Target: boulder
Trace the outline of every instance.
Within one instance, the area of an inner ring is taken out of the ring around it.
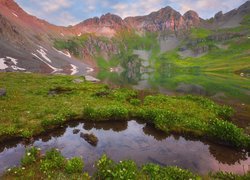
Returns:
[[[97,146],[98,140],[98,139],[95,135],[91,133],[92,134],[82,133],[80,135],[81,139],[82,138],[86,141],[91,145],[93,146]]]
[[[78,129],[74,129],[73,132],[73,134],[77,134],[81,131]]]

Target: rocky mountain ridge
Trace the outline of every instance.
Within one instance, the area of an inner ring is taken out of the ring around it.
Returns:
[[[104,57],[120,53],[119,45],[114,43],[111,39],[120,31],[135,32],[139,34],[146,32],[150,32],[162,34],[170,34],[171,36],[167,35],[163,43],[166,44],[173,40],[178,44],[178,38],[182,37],[193,28],[199,28],[216,29],[228,27],[238,27],[242,21],[244,16],[250,12],[250,1],[248,1],[237,9],[235,9],[225,14],[221,12],[217,13],[214,18],[207,20],[203,20],[196,12],[191,10],[182,15],[180,13],[168,6],[157,11],[144,16],[130,17],[123,19],[116,15],[108,13],[100,17],[96,17],[88,19],[76,25],[67,27],[57,26],[35,17],[25,12],[14,0],[0,0],[0,71],[12,71],[11,68],[4,68],[9,58],[16,59],[15,63],[20,67],[19,70],[24,69],[31,72],[62,73],[71,74],[86,73],[90,70],[89,66],[75,58],[74,54],[70,54],[67,47],[60,51],[54,48],[54,43],[56,39],[68,40],[76,37],[76,41],[69,41],[69,43],[78,44],[81,49],[77,49],[82,55],[83,61],[94,65],[93,57],[99,52]],[[80,38],[87,33],[92,35],[82,44],[77,39],[78,36]],[[104,37],[109,40],[107,41],[97,37]],[[74,46],[70,47],[75,51]],[[218,35],[217,39],[221,39]]]

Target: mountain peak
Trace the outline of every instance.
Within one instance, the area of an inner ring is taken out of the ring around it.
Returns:
[[[183,16],[185,21],[186,21],[187,27],[194,27],[199,25],[200,23],[200,18],[197,12],[193,11],[194,10],[190,10],[186,12]]]
[[[122,21],[122,18],[119,16],[114,14],[108,13],[104,15],[103,14],[100,18],[100,21],[111,20],[118,21],[116,22],[121,21]]]

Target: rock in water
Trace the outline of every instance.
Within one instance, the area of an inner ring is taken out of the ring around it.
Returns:
[[[98,139],[95,135],[91,133],[92,134],[82,133],[80,135],[81,139],[82,138],[86,141],[91,145],[93,146],[97,146],[98,140]]]
[[[2,88],[0,90],[0,97],[2,97],[6,96],[7,92],[6,93],[6,89]]]
[[[73,132],[73,134],[77,134],[81,131],[78,129],[74,129]]]

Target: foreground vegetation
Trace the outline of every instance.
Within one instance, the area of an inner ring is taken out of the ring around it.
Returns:
[[[155,127],[168,133],[174,133],[187,134],[200,137],[207,138],[213,141],[237,147],[250,148],[250,137],[240,128],[228,121],[233,112],[230,107],[218,105],[210,100],[205,98],[193,96],[173,97],[162,95],[149,95],[145,96],[143,92],[127,89],[110,89],[107,85],[88,83],[90,82],[77,83],[73,82],[76,77],[66,76],[53,76],[34,74],[10,73],[0,73],[0,87],[7,89],[7,96],[0,98],[0,109],[1,113],[0,120],[0,139],[3,140],[14,137],[21,137],[28,138],[60,125],[70,120],[79,119],[84,119],[94,121],[119,120],[141,119],[154,124]]]
[[[186,170],[181,169],[177,167],[162,167],[158,165],[154,164],[147,164],[140,167],[137,166],[134,161],[131,160],[121,161],[117,163],[108,158],[105,154],[95,163],[96,170],[91,177],[87,172],[83,172],[84,165],[84,161],[78,157],[74,157],[70,159],[66,159],[62,156],[60,152],[55,149],[48,150],[45,155],[42,155],[39,149],[33,147],[26,150],[25,154],[21,161],[21,167],[17,167],[8,169],[2,177],[4,179],[72,179],[118,179],[123,180],[132,179],[130,180],[139,179],[150,179],[154,180],[167,179],[177,180],[192,179],[219,179],[223,180],[230,179],[234,180],[239,179],[246,180],[250,178],[250,172],[244,175],[236,175],[229,173],[220,172],[212,174],[212,173],[202,177]]]

